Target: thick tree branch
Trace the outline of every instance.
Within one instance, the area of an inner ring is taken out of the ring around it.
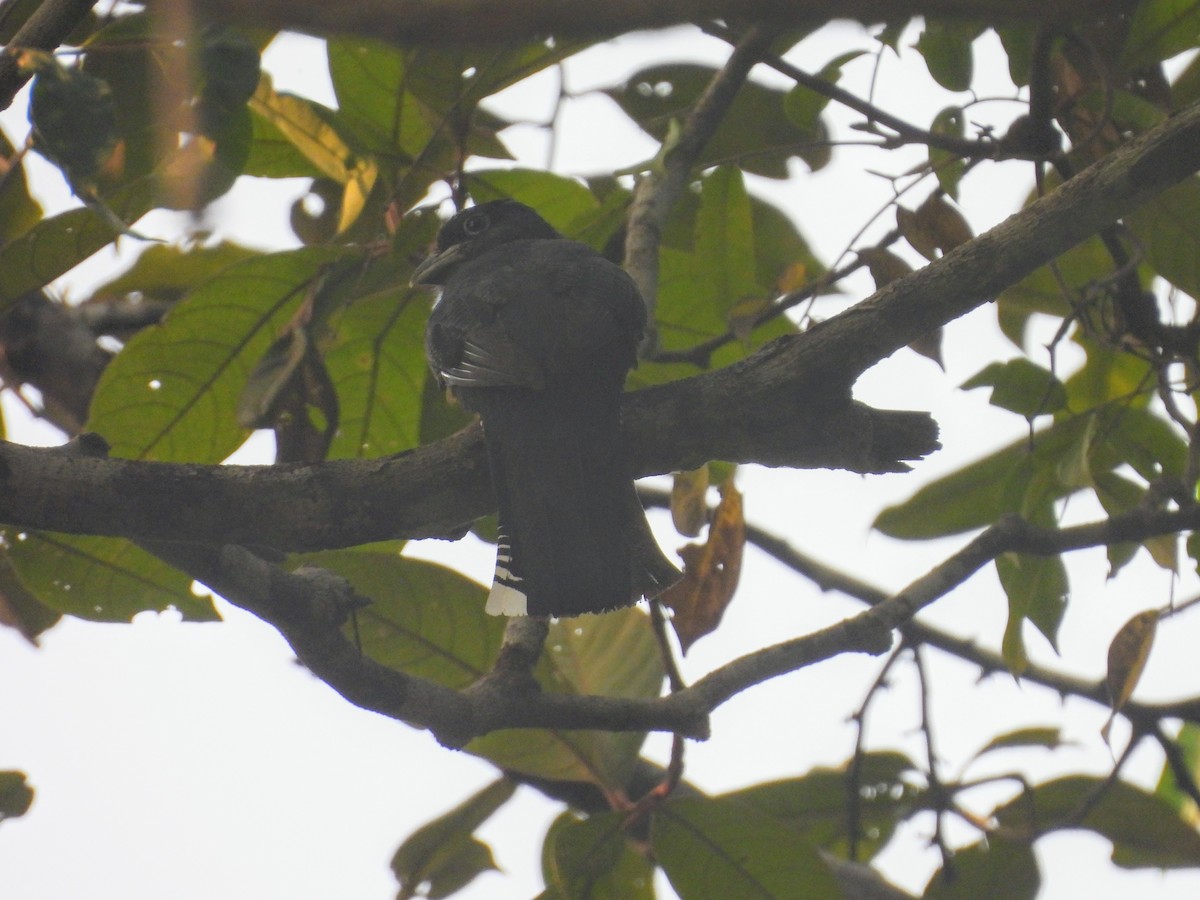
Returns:
[[[0,55],[0,109],[8,109],[16,94],[29,77],[19,70],[16,58],[9,48],[55,50],[84,18],[95,4],[96,0],[43,0]],[[5,11],[11,9],[15,4],[9,3],[4,6]]]
[[[339,629],[348,611],[360,602],[340,578],[315,569],[288,573],[240,547],[205,548],[194,545],[147,544],[147,548],[279,629],[305,666],[354,704],[433,732],[443,743],[460,747],[473,738],[504,728],[600,729],[614,731],[668,731],[693,737],[706,737],[708,715],[733,696],[764,681],[847,652],[883,653],[891,646],[893,630],[912,625],[912,617],[1004,552],[1054,553],[1165,534],[1200,526],[1200,507],[1183,511],[1135,511],[1101,522],[1064,529],[1041,528],[1011,517],[988,529],[948,559],[898,593],[831,627],[744,655],[707,675],[691,686],[657,699],[644,700],[545,693],[491,675],[462,692],[384,667],[363,656]],[[1176,703],[1132,705],[1124,714],[1156,720],[1169,716],[1200,722],[1200,700]],[[1090,697],[1097,686],[1079,682],[1071,692]]]
[[[471,739],[503,728],[601,729],[611,731],[665,730],[699,738],[708,736],[707,714],[694,704],[558,694],[526,690],[504,690],[504,685],[487,678],[471,689],[458,691],[386,667],[362,655],[340,629],[348,612],[360,603],[344,580],[321,570],[284,571],[241,547],[229,545],[220,548],[146,542],[145,548],[201,581],[233,603],[275,626],[309,670],[353,704],[430,731],[445,745],[461,747]]]
[[[865,301],[803,333],[780,338],[735,366],[626,395],[624,415],[636,471],[645,474],[692,468],[712,459],[803,467],[840,467],[862,472],[898,470],[897,460],[918,458],[936,447],[935,426],[921,414],[877,411],[848,400],[851,385],[862,371],[925,333],[986,302],[1008,286],[1200,168],[1200,106],[1189,107],[1062,185],[1058,190],[930,265],[894,282]],[[268,545],[290,550],[351,545],[399,536],[444,536],[493,508],[479,433],[473,429],[450,439],[386,459],[275,467],[190,466],[85,458],[0,443],[0,521],[20,527],[143,538]]]
[[[813,25],[836,18],[875,22],[917,15],[951,18],[972,18],[995,22],[1024,21],[1069,21],[1097,17],[1128,5],[1122,0],[607,0],[603,3],[579,0],[349,0],[336,4],[279,0],[191,0],[196,13],[201,18],[259,27],[295,30],[321,35],[356,34],[393,42],[431,46],[462,43],[507,43],[547,35],[597,37],[713,19],[769,22],[774,29]],[[150,0],[150,8],[174,0]]]

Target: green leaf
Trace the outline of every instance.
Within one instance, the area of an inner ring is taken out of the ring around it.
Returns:
[[[1153,394],[1154,370],[1151,363],[1135,355],[1105,346],[1078,332],[1072,340],[1084,349],[1087,357],[1086,363],[1065,382],[1069,406],[1075,409],[1089,409],[1114,401],[1138,408],[1145,408]]]
[[[9,770],[0,772],[0,822],[10,819],[17,818],[25,814],[31,806],[34,796],[34,790],[29,785],[23,772]]]
[[[600,616],[589,616],[555,621],[551,626],[544,653],[534,673],[544,690],[565,694],[649,698],[660,696],[664,675],[661,656],[646,615],[636,607]],[[611,789],[625,789],[645,737],[643,733],[522,731],[501,731],[472,741],[465,749],[504,768],[550,779],[592,782]]]
[[[599,209],[600,204],[590,190],[576,179],[538,170],[514,168],[501,170],[494,169],[470,172],[465,179],[470,194],[478,204],[504,198],[515,199],[533,208],[556,229],[567,232],[573,222]]]
[[[1145,409],[1123,408],[1118,404],[1112,404],[1098,411],[1097,437],[1092,462],[1093,472],[1114,470],[1127,463],[1145,482],[1152,482],[1164,475],[1177,478],[1183,474],[1186,464],[1187,444],[1170,423]]]
[[[929,149],[929,162],[938,180],[940,187],[953,199],[958,200],[958,185],[966,169],[966,162],[958,155],[931,145]],[[956,106],[950,106],[938,113],[931,125],[931,131],[936,134],[961,138],[965,137],[966,118],[963,110]]]
[[[921,54],[932,77],[943,87],[951,91],[965,91],[970,89],[973,76],[973,60],[972,43],[982,32],[982,26],[969,22],[930,19],[926,21],[925,27],[916,44],[916,48]]]
[[[1026,87],[1029,83],[1032,57],[1037,33],[1037,26],[1032,23],[1015,23],[996,28],[1007,59],[1008,70],[1010,78],[1017,87]]]
[[[420,444],[421,415],[428,369],[424,353],[423,334],[428,312],[428,293],[405,289],[378,293],[354,303],[338,322],[336,336],[324,359],[341,401],[341,422],[329,453],[330,457],[378,457],[411,448]]]
[[[1010,670],[1015,674],[1021,674],[1027,666],[1027,660],[1022,629],[1025,620],[1032,622],[1057,651],[1057,633],[1065,612],[1068,585],[1065,567],[1060,555],[1042,556],[1006,553],[996,558],[997,574],[1008,598],[1009,616],[1002,644],[1002,651]]]
[[[1112,471],[1127,463],[1148,482],[1164,473],[1181,473],[1186,451],[1184,443],[1167,422],[1147,411],[1112,402],[1082,415],[1065,417],[1034,435],[1032,452],[1029,439],[1022,439],[919,489],[909,500],[881,511],[873,526],[889,536],[905,539],[928,539],[985,527],[1008,513],[1030,514],[1045,508],[1045,504],[1087,485],[1074,478],[1065,478],[1081,464],[1062,465],[1081,451],[1087,453],[1086,464],[1093,480],[1098,472]]]
[[[312,321],[321,337],[320,343],[327,372],[336,388],[340,405],[340,424],[328,454],[333,457],[375,457],[408,449],[421,443],[421,429],[427,406],[443,409],[448,405],[438,391],[425,396],[429,374],[424,352],[424,330],[431,304],[429,292],[408,288],[413,259],[424,255],[440,223],[433,216],[406,215],[394,235],[390,254],[369,260],[364,266],[346,269],[340,278],[332,279],[314,304]]]
[[[1062,383],[1049,371],[1024,358],[1018,358],[1005,362],[992,363],[961,385],[964,390],[989,386],[993,388],[990,399],[992,405],[1011,411],[1030,419],[1040,415],[1056,412],[1066,406],[1066,392]]]
[[[820,116],[831,99],[801,84],[797,84],[785,95],[784,110],[790,120],[800,128],[808,132],[813,132],[820,128]],[[835,85],[841,77],[843,65],[863,55],[865,51],[855,50],[839,55],[825,65],[816,76],[822,80]]]
[[[260,79],[261,61],[258,47],[243,34],[229,26],[210,24],[202,29],[198,38],[199,47],[195,52],[197,72],[201,79],[199,98],[204,106],[215,106],[228,110],[244,106],[255,92]]]
[[[815,255],[791,218],[776,206],[751,194],[750,198],[755,259],[755,283],[767,293],[783,292],[795,289],[800,284],[814,281],[825,273],[826,267]]]
[[[769,206],[760,206],[745,193],[740,171],[722,166],[703,179],[694,210],[684,203],[661,248],[657,310],[660,348],[684,351],[731,330],[743,340],[730,342],[715,352],[709,361],[713,368],[730,364],[770,340],[795,329],[783,315],[751,331],[742,331],[767,306],[767,298],[788,275],[785,267],[798,265],[806,270],[810,256],[795,230],[769,234],[760,257],[757,229],[760,223],[769,230],[780,225]],[[638,387],[668,381],[694,374],[694,365],[681,363],[667,364],[655,363],[642,366],[631,375],[630,384]],[[771,272],[772,281],[765,285],[759,282],[759,271]]]
[[[1079,775],[1059,778],[1036,786],[995,811],[994,815],[1003,827],[1024,829],[1037,834],[1065,828],[1083,828],[1096,832],[1113,843],[1113,862],[1124,868],[1188,868],[1200,865],[1200,833],[1181,819],[1170,803],[1127,782]]]
[[[313,100],[274,91],[269,74],[264,74],[248,106],[252,114],[252,142],[244,170],[247,175],[276,178],[300,177],[315,178],[323,176],[333,178],[330,172],[344,172],[351,153],[336,129],[324,119]]]
[[[1120,61],[1125,69],[1133,69],[1148,66],[1195,47],[1200,39],[1200,3],[1195,0],[1144,0],[1135,9]]]
[[[39,289],[76,266],[113,241],[119,231],[89,208],[75,208],[52,217],[43,219],[19,237],[0,247],[0,312],[4,311],[12,300],[29,291]],[[106,198],[106,202],[124,222],[133,222],[151,209],[157,201],[157,179],[149,177],[132,183]]]
[[[1011,731],[994,737],[974,754],[972,762],[988,753],[1005,749],[1021,749],[1033,747],[1040,747],[1048,749],[1056,749],[1067,743],[1063,739],[1061,729],[1054,727],[1038,727],[1034,726]]]
[[[1200,98],[1200,57],[1193,57],[1191,61],[1175,78],[1171,85],[1171,100],[1173,109],[1180,109]]]
[[[740,90],[713,137],[706,145],[696,166],[701,169],[719,163],[733,163],[748,172],[770,178],[782,179],[788,176],[788,160],[798,155],[814,172],[829,161],[828,132],[822,123],[815,129],[802,129],[789,120],[783,108],[787,93],[749,80]],[[622,87],[605,91],[639,127],[661,142],[667,139],[673,121],[683,119],[718,70],[697,64],[668,64],[648,67],[632,75]]]
[[[1190,795],[1180,789],[1173,770],[1169,762],[1164,763],[1155,791],[1155,795],[1169,804],[1179,814],[1180,818],[1194,826],[1200,822],[1200,809]],[[1186,770],[1191,774],[1193,781],[1200,775],[1200,727],[1193,723],[1185,722],[1175,737],[1175,741],[1181,752]]]
[[[874,37],[880,44],[891,49],[895,53],[899,54],[899,42],[912,19],[907,18],[886,20],[883,29]]]
[[[1024,348],[1024,336],[1029,321],[1033,314],[1042,313],[1060,318],[1066,317],[1071,311],[1068,301],[1052,269],[1047,266],[1036,270],[1021,281],[1003,291],[996,301],[997,314],[1001,331],[1018,347]],[[1092,238],[1072,248],[1054,261],[1066,284],[1080,288],[1111,276],[1112,260],[1100,238]]]
[[[860,832],[856,847],[859,860],[870,859],[886,845],[898,824],[916,804],[919,791],[902,778],[916,768],[904,754],[890,752],[866,753],[852,770],[852,760],[839,769],[816,767],[801,777],[760,784],[721,796],[725,799],[746,804],[800,834],[812,844],[844,858],[849,857],[850,792],[856,789],[858,796],[857,824]]]
[[[669,800],[653,814],[652,841],[655,855],[682,900],[708,900],[719,897],[745,900],[827,900],[841,896],[837,883],[815,847],[790,829],[741,802],[720,798],[682,798]]]
[[[338,38],[327,43],[328,66],[338,106],[337,121],[344,124],[354,136],[361,149],[368,152],[402,151],[415,158],[432,138],[436,125],[427,121],[417,100],[409,88],[408,78],[420,70],[410,70],[406,53],[391,45],[366,39]]]
[[[30,230],[42,219],[43,213],[41,206],[30,194],[23,160],[18,158],[15,149],[5,135],[0,132],[0,156],[5,161],[0,180],[0,247]]]
[[[174,608],[188,621],[211,621],[218,619],[210,597],[198,597],[191,591],[192,579],[127,541],[111,538],[20,531],[7,527],[1,531],[13,568],[24,585],[49,608],[84,619],[109,622],[128,622],[139,612]]]
[[[249,108],[260,119],[269,125],[270,129],[259,128],[254,140],[271,140],[277,133],[321,174],[343,187],[337,232],[343,231],[355,221],[361,212],[379,175],[377,162],[368,154],[355,154],[337,126],[343,120],[337,115],[309,99],[275,92],[268,78],[263,77],[250,101]],[[249,172],[267,174],[291,174],[289,167],[296,167],[294,157],[277,149],[267,154],[267,148],[259,146],[256,153],[253,141],[245,165]]]
[[[343,184],[349,179],[351,170],[356,165],[354,153],[329,120],[333,113],[310,99],[286,93],[279,93],[274,90],[268,77],[264,77],[260,82],[250,102],[252,112],[286,140],[311,166],[314,172]]]
[[[696,221],[695,254],[697,277],[710,286],[709,296],[719,312],[727,318],[737,303],[758,293],[755,277],[754,230],[750,204],[741,171],[734,166],[720,166],[702,178],[700,205]]]
[[[251,258],[228,267],[200,285],[171,310],[159,326],[138,332],[106,368],[92,402],[88,428],[107,437],[114,455],[131,458],[217,463],[230,454],[246,437],[236,420],[237,400],[249,374],[326,266],[347,255],[345,250],[308,248]]]
[[[415,896],[419,885],[429,885],[421,894],[429,898],[445,898],[464,887],[485,871],[497,870],[490,848],[474,837],[474,832],[511,798],[516,788],[515,782],[501,777],[466,800],[458,806],[415,831],[402,843],[393,856],[391,867],[405,896]]]
[[[443,114],[455,107],[464,110],[472,108],[485,98],[525,79],[577,53],[594,42],[588,39],[568,39],[559,37],[553,40],[537,41],[529,44],[503,47],[491,45],[463,45],[433,48],[417,48],[408,52],[408,71],[412,74],[405,87],[433,110]]]
[[[198,283],[214,276],[230,265],[258,255],[256,251],[231,243],[223,242],[215,245],[184,247],[156,244],[147,247],[127,270],[96,288],[92,295],[97,298],[108,298],[136,293],[157,299],[174,300]]]
[[[334,551],[305,555],[301,561],[335,572],[345,578],[358,594],[371,599],[371,604],[357,613],[357,632],[364,654],[385,666],[457,689],[465,688],[488,671],[503,638],[504,621],[484,615],[485,588],[452,570],[433,563],[403,557],[396,552],[372,549]]]
[[[924,900],[1035,900],[1042,884],[1036,856],[1030,844],[992,836],[985,842],[978,843],[956,851],[951,861],[936,873],[923,894]]]
[[[0,552],[0,607],[3,611],[3,624],[16,630],[31,643],[36,643],[37,637],[61,620],[61,614],[45,605],[20,579],[14,567],[11,555],[6,552]]]
[[[1189,224],[1200,218],[1200,178],[1191,177],[1153,198],[1124,220],[1135,235],[1149,265],[1160,275],[1193,297],[1200,297],[1200,235]]]
[[[565,898],[587,898],[591,900],[653,900],[655,893],[653,883],[654,867],[646,856],[634,850],[625,834],[624,815],[620,813],[598,814],[583,818],[568,810],[558,817],[547,832],[542,849],[542,873],[550,896]]]
[[[1122,476],[1112,472],[1102,472],[1094,476],[1094,486],[1096,495],[1108,516],[1114,516],[1135,509],[1146,495],[1146,488]],[[1133,542],[1107,544],[1106,550],[1109,562],[1109,579],[1113,578],[1135,555],[1140,545]],[[1151,538],[1144,543],[1148,547],[1155,546],[1162,538]],[[1173,547],[1175,535],[1168,536]]]

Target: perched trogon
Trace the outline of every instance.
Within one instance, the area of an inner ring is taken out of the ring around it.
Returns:
[[[507,615],[569,616],[612,610],[658,594],[680,576],[654,540],[636,494],[621,427],[621,397],[626,373],[634,366],[646,323],[645,303],[630,276],[586,245],[563,237],[531,208],[509,199],[474,206],[453,216],[439,231],[434,250],[413,272],[412,283],[441,287],[426,330],[426,354],[438,381],[481,419],[499,513],[497,563],[486,612]]]

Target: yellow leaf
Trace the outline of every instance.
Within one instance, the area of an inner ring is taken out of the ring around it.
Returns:
[[[788,266],[778,279],[777,286],[781,293],[787,293],[804,287],[809,281],[807,266],[802,262],[794,262]]]
[[[695,537],[701,532],[707,518],[706,492],[709,485],[709,474],[707,465],[690,471],[674,473],[670,503],[673,524],[680,534],[690,537]]]
[[[721,499],[709,528],[708,540],[704,545],[690,544],[679,550],[686,566],[683,578],[660,596],[661,601],[674,611],[672,622],[684,653],[701,637],[715,630],[732,598],[738,583],[745,540],[745,526],[741,495],[729,479],[721,486]]]

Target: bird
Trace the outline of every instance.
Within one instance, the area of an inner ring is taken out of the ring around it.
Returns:
[[[646,326],[646,305],[628,273],[587,245],[564,237],[531,208],[514,200],[499,200],[468,207],[441,226],[431,253],[413,270],[411,284],[441,289],[426,327],[425,349],[434,377],[464,408],[479,415],[498,507],[497,565],[485,609],[491,615],[567,617],[619,609],[658,595],[681,576],[654,539],[637,495],[621,424],[621,402],[626,376],[634,366]]]

